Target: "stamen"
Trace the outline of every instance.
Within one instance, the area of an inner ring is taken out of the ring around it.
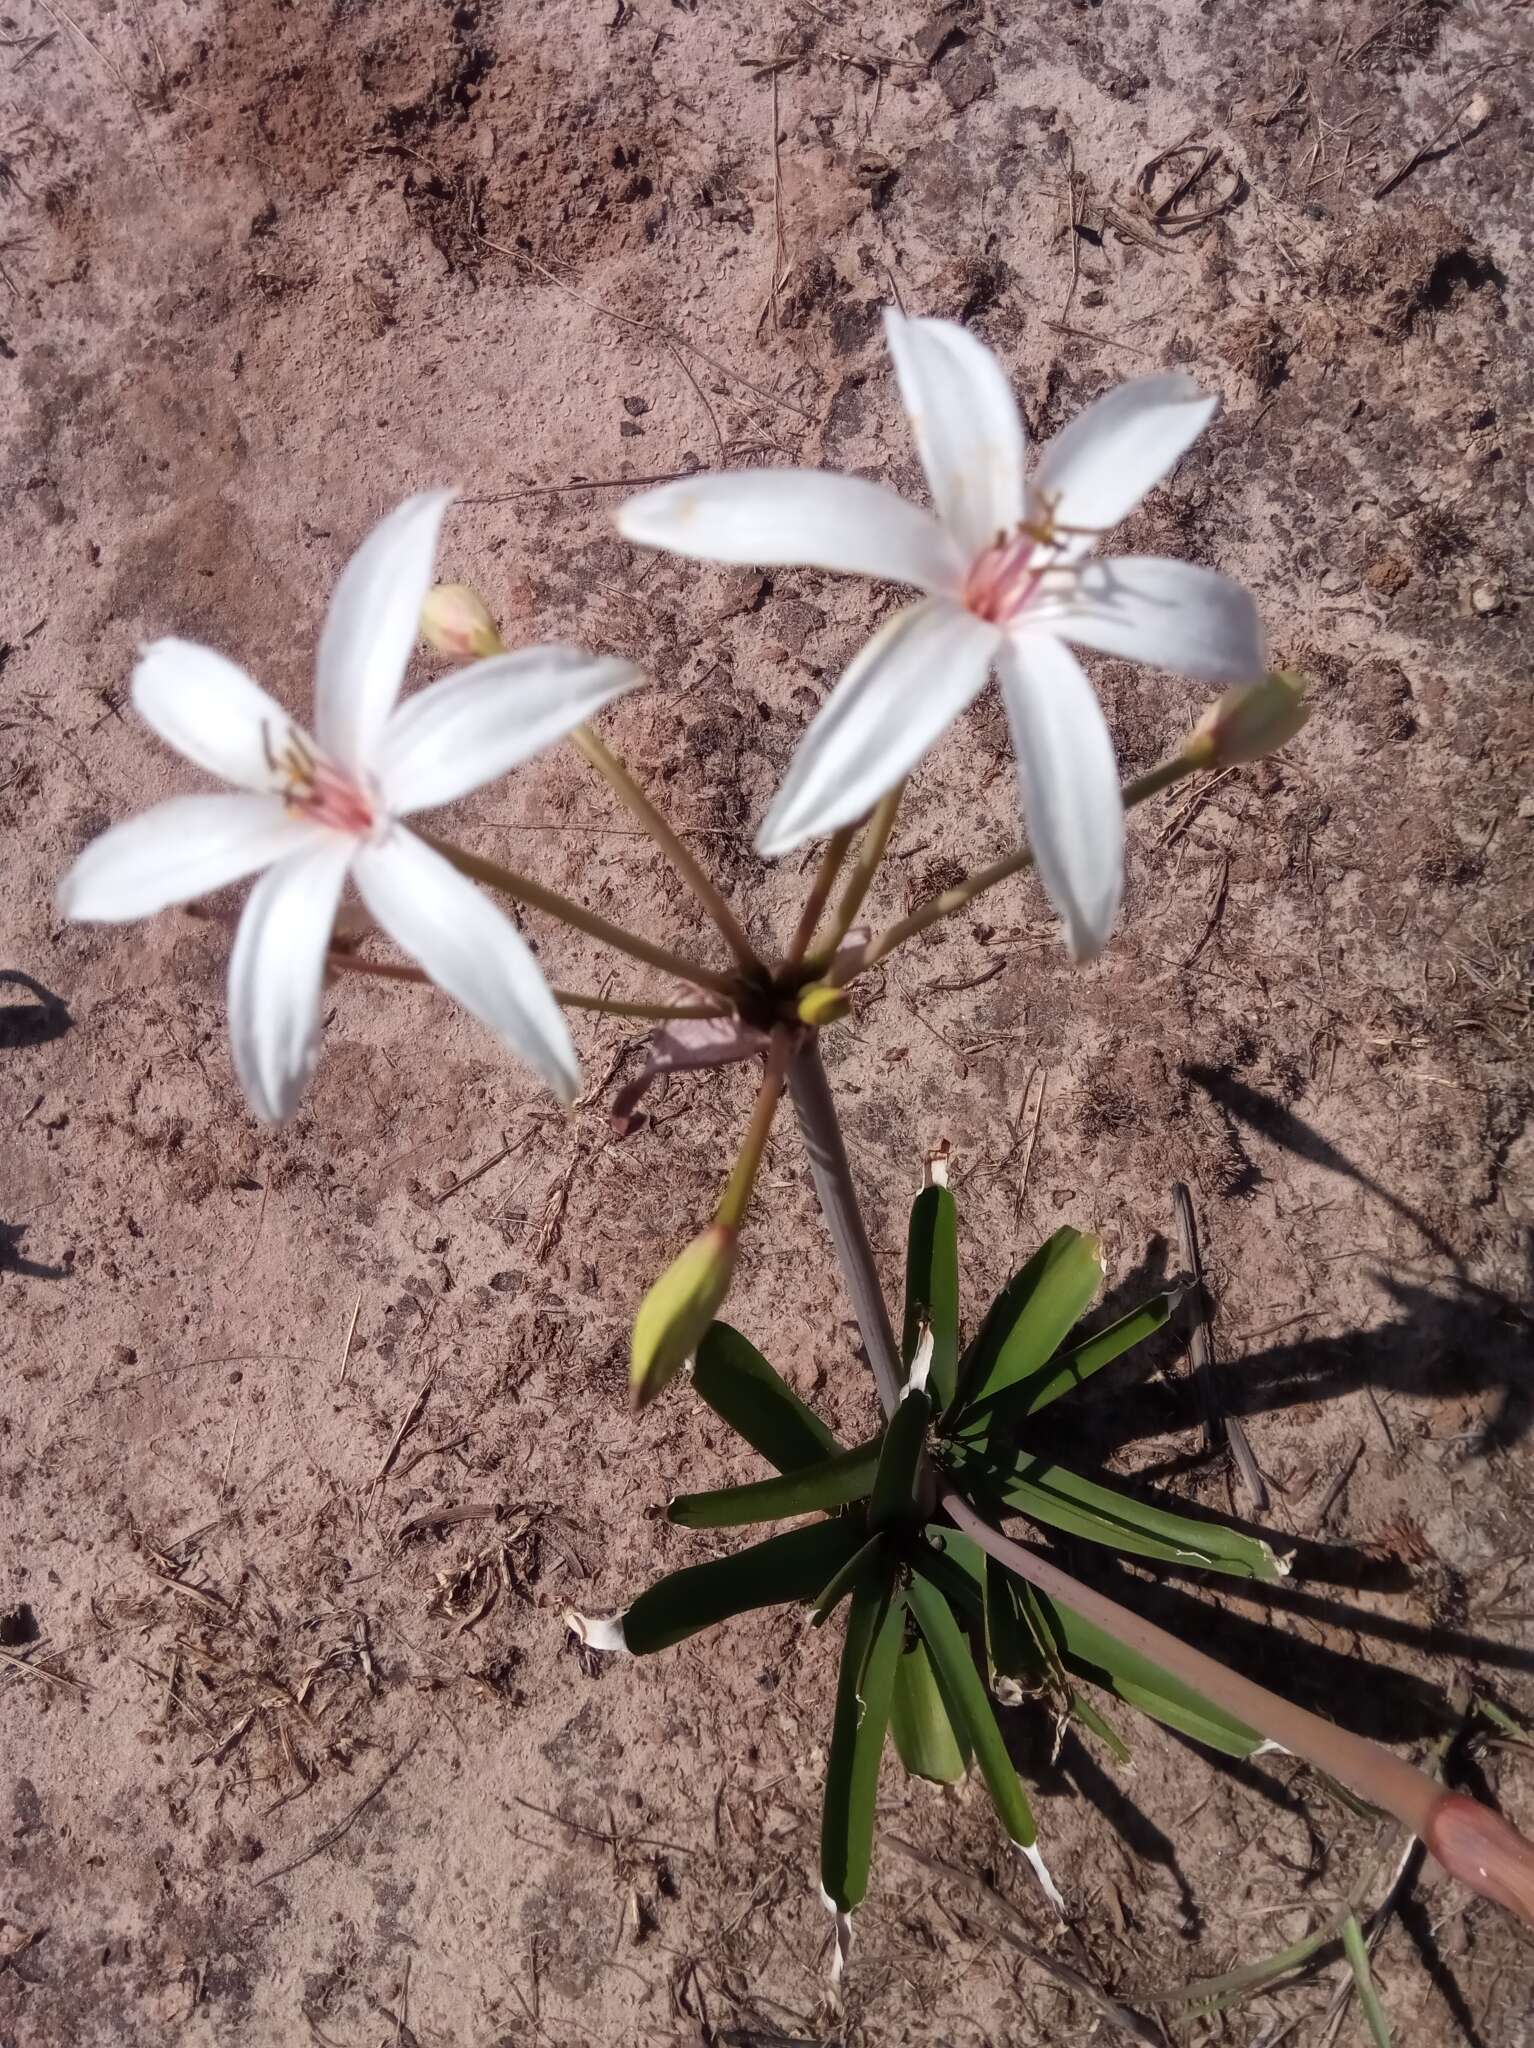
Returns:
[[[274,758],[263,727],[263,745],[269,763],[283,783],[283,792],[290,810],[341,833],[368,835],[375,825],[375,806],[367,791],[318,752],[301,732],[290,726],[281,754]]]

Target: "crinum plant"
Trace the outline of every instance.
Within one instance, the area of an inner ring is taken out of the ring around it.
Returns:
[[[808,1512],[829,1460],[843,1488],[832,1518],[775,1540],[805,1552],[789,1597],[847,1599],[851,1618],[831,1770],[840,1825],[826,1869],[839,1914],[855,1904],[883,1723],[869,1708],[886,1695],[901,1754],[941,1776],[971,1749],[1016,1841],[1033,1846],[1025,1799],[1004,1755],[964,1630],[983,1618],[987,1678],[1041,1685],[1091,1726],[1082,1676],[1237,1744],[1275,1743],[1309,1758],[1416,1831],[1465,1880],[1534,1923],[1534,1850],[1488,1809],[1443,1795],[1421,1772],[1237,1677],[999,1531],[1013,1510],[1142,1556],[1188,1556],[1212,1569],[1277,1570],[1266,1547],[1174,1516],[1159,1519],[1020,1451],[1012,1431],[1069,1365],[1055,1353],[1098,1279],[1087,1239],[1051,1239],[958,1358],[952,1221],[935,1195],[929,1275],[902,1354],[891,1329],[817,1040],[846,1015],[859,977],[985,893],[1035,866],[1077,960],[1103,948],[1120,907],[1126,812],[1192,773],[1256,758],[1289,740],[1306,715],[1297,677],[1267,671],[1254,601],[1227,577],[1183,563],[1099,554],[1101,540],[1170,470],[1210,418],[1214,404],[1182,376],[1142,378],[1098,399],[1029,464],[1021,419],[999,363],[962,327],[890,313],[887,336],[936,513],[861,479],[787,470],[692,476],[624,505],[618,523],[630,539],[710,560],[816,566],[905,582],[922,594],[875,632],[808,729],[757,838],[769,858],[822,835],[826,846],[787,942],[762,946],[589,721],[641,679],[631,664],[553,645],[510,652],[475,592],[431,581],[448,493],[415,496],[370,533],[341,576],[318,640],[312,734],[222,654],[175,639],[147,647],[132,678],[134,706],[162,738],[234,791],[172,798],[88,845],[58,887],[64,915],[108,923],[146,916],[256,875],[230,950],[229,1003],[234,1065],[256,1116],[273,1123],[293,1114],[318,1052],[323,984],[332,972],[437,983],[568,1104],[579,1086],[565,1009],[641,1018],[657,1025],[647,1069],[613,1107],[624,1124],[647,1081],[672,1069],[761,1060],[764,1077],[712,1220],[649,1290],[634,1319],[630,1394],[642,1407],[697,1353],[697,1384],[780,1469]],[[880,1439],[844,1454],[740,1341],[722,1370],[717,1326],[777,1105],[791,1094],[818,1196],[888,1420]],[[729,951],[724,965],[656,944],[520,871],[409,823],[565,740],[578,749],[673,864]],[[874,933],[860,922],[911,772],[996,671],[1014,738],[1028,841]],[[1107,728],[1073,643],[1230,684],[1172,756],[1121,787]],[[631,996],[553,987],[494,895],[573,927],[670,984]],[[402,700],[404,676],[420,634],[466,666]],[[418,965],[362,952],[375,925]]]
[[[1091,1695],[1104,1690],[1207,1748],[1239,1759],[1289,1749],[1417,1831],[1440,1856],[1473,1834],[1488,1872],[1510,1876],[1521,1843],[1504,1822],[1388,1754],[1241,1679],[1066,1573],[1045,1554],[998,1535],[1007,1514],[1135,1560],[1269,1582],[1287,1574],[1288,1560],[1265,1541],[1211,1519],[1194,1519],[1080,1475],[1028,1448],[1031,1419],[1088,1383],[1167,1323],[1179,1293],[1162,1293],[1087,1336],[1076,1329],[1104,1277],[1099,1240],[1066,1226],[1056,1231],[992,1301],[967,1345],[961,1342],[956,1205],[940,1173],[918,1194],[910,1215],[899,1393],[875,1437],[846,1449],[742,1334],[716,1321],[699,1344],[690,1374],[696,1393],[777,1472],[753,1483],[672,1498],[667,1519],[692,1530],[795,1521],[799,1525],[728,1555],[669,1573],[615,1617],[566,1616],[573,1633],[592,1650],[647,1656],[751,1609],[799,1601],[815,1628],[845,1603],[846,1617],[822,1801],[821,1890],[837,1926],[833,1968],[839,1977],[869,1880],[879,1767],[888,1738],[908,1775],[951,1784],[977,1769],[1005,1830],[1058,1910],[1065,1905],[1038,1847],[1032,1811],[991,1702],[1042,1701],[1062,1729],[1073,1721],[1125,1763],[1131,1750]],[[1503,1901],[1526,1913],[1528,1892],[1510,1884]]]

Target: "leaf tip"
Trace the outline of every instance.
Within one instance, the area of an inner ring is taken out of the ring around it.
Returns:
[[[565,1611],[563,1619],[567,1628],[585,1648],[595,1651],[614,1653],[629,1653],[623,1625],[623,1614],[607,1617],[588,1617],[572,1609]]]
[[[822,1884],[820,1888],[821,1902],[833,1919],[834,1925],[833,1943],[830,1964],[830,1978],[833,1991],[839,1994],[845,1972],[852,1951],[852,1913],[840,1907]]]
[[[1053,1879],[1036,1844],[1020,1845],[1021,1853],[1032,1869],[1044,1893],[1063,1920],[1067,1917],[1064,1899]]]

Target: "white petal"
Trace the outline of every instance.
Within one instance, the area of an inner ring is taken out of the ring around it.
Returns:
[[[526,1061],[565,1104],[572,1103],[580,1087],[578,1062],[564,1018],[535,959],[513,924],[489,898],[414,834],[401,828],[358,852],[353,874],[360,895],[379,924],[422,966],[434,982],[476,1016],[515,1055]]]
[[[733,473],[702,474],[673,482],[625,501],[615,514],[619,530],[631,541],[702,560],[747,565],[804,565],[901,582],[929,591],[957,593],[964,570],[951,538],[933,517],[882,486],[856,477],[799,469],[760,469]]]
[[[229,1019],[235,1068],[255,1114],[264,1122],[280,1123],[294,1111],[317,1055],[324,962],[347,869],[358,843],[351,837],[325,831],[307,848],[280,861],[267,872],[252,890],[239,924],[229,966]]]
[[[1023,512],[1025,436],[1015,397],[999,361],[987,347],[958,324],[935,319],[907,319],[893,307],[885,313],[886,334],[899,385],[939,516],[955,537],[967,563],[1015,527]]]
[[[804,735],[757,837],[757,851],[770,859],[860,818],[900,780],[981,692],[1001,637],[999,630],[955,604],[935,598],[901,610],[885,623],[851,664]]]
[[[1090,551],[1096,534],[1115,527],[1174,466],[1215,412],[1217,403],[1184,374],[1139,378],[1110,390],[1080,414],[1049,443],[1030,483],[1030,505],[1051,500],[1058,524],[1093,530],[1069,537],[1062,555],[1073,560]]]
[[[228,782],[247,789],[269,791],[278,785],[270,761],[280,751],[293,722],[286,711],[238,666],[210,648],[169,637],[145,646],[132,678],[131,699],[137,711],[159,735],[185,757]]]
[[[1065,921],[1070,949],[1078,960],[1091,959],[1106,942],[1121,900],[1123,872],[1124,821],[1112,742],[1090,681],[1069,648],[1043,632],[1034,632],[1007,642],[999,659],[1004,701],[1017,755],[1025,818],[1037,869],[1051,902]]]
[[[574,649],[549,645],[485,659],[407,699],[390,718],[373,762],[389,812],[399,815],[453,800],[544,750],[640,681],[640,672],[625,660],[596,658]]]
[[[294,819],[280,797],[219,794],[176,797],[112,828],[90,843],[58,884],[55,901],[60,914],[77,921],[120,922],[144,917],[233,883],[314,842],[317,828]]]
[[[436,491],[414,495],[376,526],[349,561],[335,589],[320,638],[316,662],[315,729],[321,745],[338,762],[356,772],[367,768],[394,704],[419,633],[421,609],[432,580],[439,528],[453,492]]]
[[[1238,583],[1210,569],[1169,559],[1130,556],[1099,559],[1083,564],[1058,618],[1051,618],[1049,629],[1077,643],[1203,680],[1240,682],[1259,679],[1266,671],[1262,632],[1254,600]]]

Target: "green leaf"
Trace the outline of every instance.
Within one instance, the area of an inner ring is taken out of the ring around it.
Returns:
[[[1375,2048],[1391,2048],[1391,2029],[1374,1984],[1367,1947],[1356,1913],[1350,1913],[1342,1928],[1344,1950],[1351,1968],[1360,2005]]]
[[[1091,1301],[1104,1275],[1100,1240],[1067,1226],[1055,1232],[995,1299],[976,1338],[960,1361],[954,1420],[1032,1374],[1050,1360]]]
[[[952,1402],[956,1387],[959,1285],[956,1209],[953,1195],[945,1185],[924,1186],[912,1205],[908,1231],[902,1361],[909,1369],[924,1326],[931,1327],[934,1343],[930,1374],[936,1405],[941,1410]]]
[[[867,1444],[757,1482],[711,1492],[676,1496],[668,1505],[667,1518],[674,1524],[691,1528],[739,1526],[797,1517],[817,1511],[829,1511],[869,1494],[880,1459],[880,1439],[874,1439]]]
[[[869,1575],[854,1592],[842,1657],[824,1795],[821,1842],[821,1877],[824,1890],[839,1912],[851,1912],[866,1895],[872,1847],[879,1765],[891,1711],[895,1674],[904,1636],[904,1602],[892,1595],[893,1565],[889,1574]]]
[[[969,1757],[968,1746],[961,1743],[945,1708],[924,1642],[918,1636],[905,1650],[896,1669],[890,1728],[901,1761],[908,1773],[940,1784],[959,1783],[966,1774]]]
[[[1266,1542],[1213,1522],[1205,1522],[1156,1507],[1040,1459],[1023,1458],[1005,1481],[986,1480],[1005,1504],[1046,1525],[1111,1548],[1117,1551],[1244,1578],[1277,1581],[1287,1575],[1288,1566]]]
[[[932,1408],[930,1397],[920,1388],[908,1388],[887,1424],[870,1497],[867,1522],[872,1530],[921,1519],[918,1482]]]
[[[1263,1738],[1174,1675],[1079,1614],[1035,1589],[1041,1611],[1046,1617],[1065,1664],[1074,1675],[1110,1691],[1170,1727],[1222,1753],[1244,1758],[1261,1748]]]
[[[824,1422],[801,1400],[747,1339],[725,1323],[715,1320],[699,1344],[692,1373],[694,1388],[721,1418],[781,1472],[823,1460],[840,1449],[836,1439]]]
[[[856,1587],[885,1550],[884,1538],[875,1533],[843,1564],[815,1598],[812,1613],[812,1625],[820,1627],[842,1599]]]
[[[940,1587],[926,1575],[926,1557],[921,1555],[906,1595],[933,1662],[947,1712],[956,1729],[970,1742],[995,1807],[1011,1838],[1024,1850],[1034,1847],[1036,1832],[1029,1804],[1006,1747],[968,1643]]]
[[[717,1623],[748,1610],[789,1602],[813,1600],[835,1572],[862,1546],[867,1533],[860,1515],[820,1521],[771,1537],[740,1552],[670,1574],[640,1595],[621,1617],[626,1647],[637,1656],[656,1652]]]
[[[984,1630],[988,1664],[993,1675],[1004,1679],[1025,1681],[1031,1691],[1054,1679],[1063,1700],[1065,1692],[1063,1668],[1048,1629],[1036,1630],[1024,1604],[1028,1587],[994,1558],[985,1557]]]
[[[998,1396],[972,1408],[965,1417],[964,1435],[1014,1426],[1087,1381],[1091,1376],[1163,1327],[1182,1298],[1180,1289],[1157,1296],[1100,1332],[1049,1361]]]
[[[1132,1762],[1132,1751],[1108,1720],[1087,1696],[1073,1689],[1069,1696],[1068,1707],[1070,1715],[1077,1720],[1103,1744],[1120,1764],[1127,1765]]]

